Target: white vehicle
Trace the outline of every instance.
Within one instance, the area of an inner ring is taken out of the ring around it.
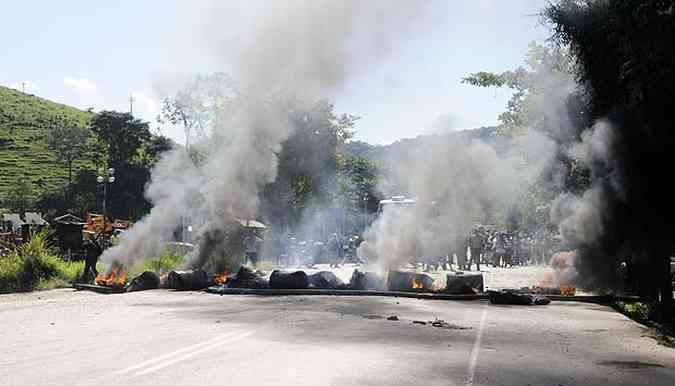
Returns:
[[[407,198],[404,196],[400,195],[398,196],[394,196],[390,199],[379,200],[378,211],[378,215],[381,215],[383,212],[385,207],[389,208],[393,207],[398,208],[409,208],[414,207],[416,201],[413,199]]]

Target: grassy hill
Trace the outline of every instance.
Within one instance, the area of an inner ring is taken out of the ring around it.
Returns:
[[[64,121],[75,121],[85,126],[92,115],[91,113],[46,100],[38,97],[0,86],[0,197],[4,194],[8,189],[20,179],[28,179],[35,191],[42,191],[62,186],[67,183],[67,170],[66,166],[58,162],[53,152],[48,149],[47,136],[49,127]],[[92,164],[88,161],[80,161],[75,163],[74,170],[84,167],[91,168]]]

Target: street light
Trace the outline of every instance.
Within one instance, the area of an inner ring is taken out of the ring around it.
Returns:
[[[367,206],[369,196],[367,195],[366,194],[363,198],[364,206],[363,205],[364,211],[364,217],[363,215],[364,221],[364,232],[368,225],[368,221]]]
[[[107,185],[115,182],[115,178],[114,174],[116,169],[112,168],[108,168],[105,174],[97,176],[97,181],[99,184],[103,184],[103,190],[104,192],[102,206],[102,212],[104,219],[104,227],[105,225],[106,210],[107,194]]]

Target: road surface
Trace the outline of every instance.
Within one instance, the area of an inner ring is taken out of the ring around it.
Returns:
[[[305,296],[301,297],[218,296],[204,293],[157,290],[117,295],[102,295],[85,291],[57,290],[0,296],[0,382],[4,385],[193,385],[216,384],[263,385],[561,385],[675,385],[675,350],[657,345],[646,329],[607,307],[589,304],[560,302],[545,306],[495,306],[483,301],[449,301],[367,297]],[[412,322],[446,320],[445,328]],[[399,320],[386,320],[395,315]]]

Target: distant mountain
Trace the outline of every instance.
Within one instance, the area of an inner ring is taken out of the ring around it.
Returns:
[[[419,145],[426,141],[432,141],[439,137],[452,136],[457,136],[468,142],[479,140],[494,147],[498,154],[504,154],[511,148],[511,139],[501,133],[498,126],[490,126],[440,134],[419,135],[417,138],[402,139],[387,145],[372,145],[362,141],[352,141],[344,145],[343,153],[349,156],[366,158],[378,162],[388,162],[390,154],[398,154],[405,153],[410,149]]]
[[[48,149],[47,140],[48,127],[64,118],[86,124],[92,113],[27,94],[8,88],[0,86],[0,195],[6,192],[10,186],[20,179],[28,179],[36,191],[62,186],[67,181],[67,168],[56,160],[54,153]],[[77,161],[74,166],[75,171],[81,167],[92,167],[88,161]]]

